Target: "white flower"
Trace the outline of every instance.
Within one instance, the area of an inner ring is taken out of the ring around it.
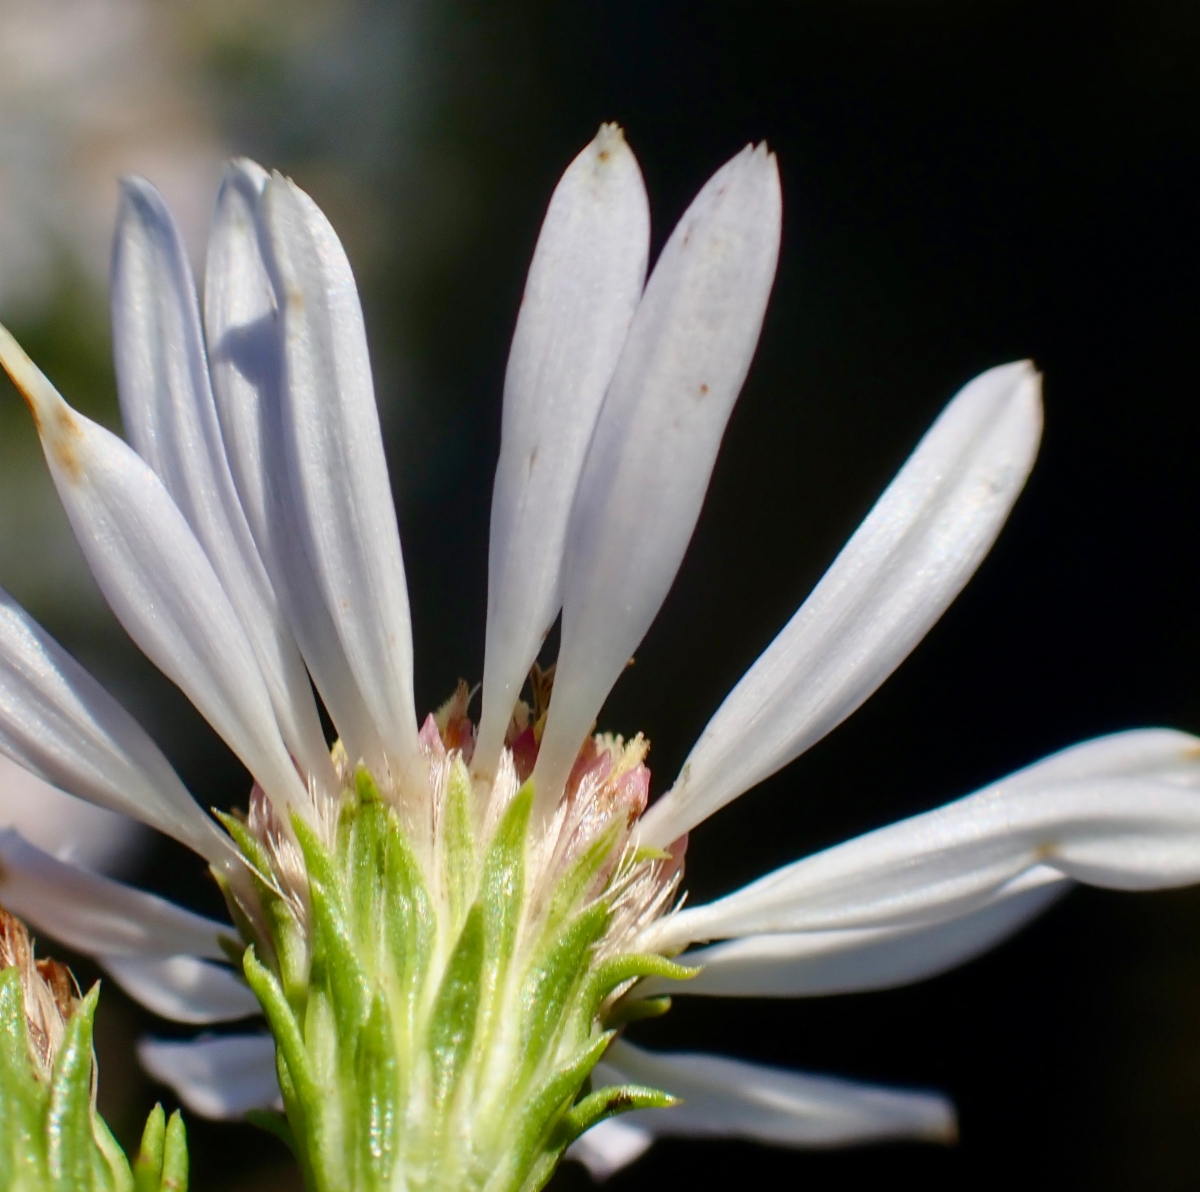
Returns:
[[[43,931],[98,959],[130,993],[161,1014],[191,1023],[234,1021],[267,1009],[280,1052],[264,1033],[142,1046],[142,1062],[199,1113],[232,1117],[279,1099],[274,1066],[285,1072],[289,1117],[306,1111],[304,1081],[335,1103],[289,1013],[327,979],[333,1019],[364,998],[352,1030],[367,1032],[374,960],[333,929],[353,915],[332,895],[348,817],[378,815],[407,841],[433,910],[415,1013],[432,1036],[477,911],[518,907],[499,974],[481,983],[498,1008],[464,1071],[445,1040],[405,1077],[425,1094],[402,1103],[404,1130],[420,1134],[429,1104],[456,1097],[479,1136],[522,1055],[505,1015],[561,1012],[528,973],[549,971],[541,943],[563,890],[599,924],[581,948],[578,992],[603,969],[612,994],[584,1017],[594,1079],[683,1098],[595,1125],[571,1150],[598,1175],[617,1169],[661,1134],[727,1135],[800,1146],[954,1136],[954,1113],[944,1097],[802,1076],[704,1055],[651,1055],[603,1032],[628,1017],[663,1009],[662,995],[799,996],[889,987],[938,973],[1001,941],[1078,881],[1124,889],[1200,880],[1200,740],[1161,729],[1118,734],[1071,748],[969,797],[797,862],[711,904],[678,909],[686,833],[829,733],[889,676],[964,586],[997,535],[1033,463],[1041,426],[1039,378],[1025,362],[987,370],[951,401],[808,599],[714,715],[671,789],[646,812],[645,742],[590,734],[607,694],[659,610],[691,537],[727,420],[753,355],[774,274],[782,211],[775,162],[763,147],[745,149],[701,189],[645,282],[650,224],[640,172],[618,129],[606,126],[569,168],[553,196],[532,263],[510,355],[493,507],[482,716],[475,735],[464,690],[418,732],[406,584],[356,290],[340,242],[311,200],[290,182],[243,161],[228,167],[209,248],[203,324],[180,239],[157,192],[140,180],[126,183],[113,261],[115,355],[129,446],[72,410],[1,329],[0,358],[32,408],[63,503],[105,596],[136,643],[183,690],[247,766],[256,782],[246,823],[226,821],[238,847],[197,807],[156,747],[128,715],[8,598],[0,604],[0,750],[46,781],[174,836],[204,856],[224,885],[246,942],[253,993],[222,960],[233,930],[43,854],[14,832],[0,833],[0,900]],[[562,642],[552,686],[535,667],[532,709],[518,699],[545,635],[562,611]],[[309,676],[341,737],[329,754]],[[518,842],[499,869],[506,824]],[[532,809],[517,789],[532,769]],[[342,1045],[351,1026],[320,1037]]]

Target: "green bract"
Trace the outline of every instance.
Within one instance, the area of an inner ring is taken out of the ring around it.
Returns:
[[[161,1106],[156,1106],[147,1123],[141,1149],[133,1169],[94,1106],[93,1020],[99,991],[98,984],[76,1005],[65,1024],[65,1033],[47,1069],[31,1041],[21,969],[15,966],[0,971],[0,1187],[6,1192],[187,1192],[188,1164],[184,1127],[178,1111],[167,1122]]]
[[[530,1192],[545,1183],[565,1148],[584,1130],[616,1112],[671,1104],[669,1095],[640,1085],[589,1089],[589,1075],[612,1037],[624,988],[643,974],[688,975],[663,956],[613,952],[611,931],[620,894],[635,873],[662,861],[619,852],[616,831],[608,831],[561,865],[539,867],[552,881],[531,874],[531,858],[542,836],[531,820],[533,785],[522,785],[485,830],[470,775],[457,753],[447,760],[431,829],[421,841],[362,767],[343,793],[325,841],[309,821],[293,814],[290,833],[263,834],[234,819],[226,822],[258,876],[257,925],[239,914],[252,940],[242,965],[273,1031],[286,1116],[259,1114],[256,1119],[291,1143],[311,1188],[327,1192],[414,1188]]]

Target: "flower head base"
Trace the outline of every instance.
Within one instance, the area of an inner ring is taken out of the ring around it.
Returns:
[[[92,1031],[99,986],[80,999],[70,970],[53,959],[35,960],[32,943],[23,924],[0,906],[0,1187],[10,1192],[135,1192],[155,1192],[186,1192],[188,1175],[186,1140],[179,1112],[172,1115],[169,1125],[160,1105],[149,1117],[140,1153],[133,1169],[95,1109],[95,1067],[92,1052]]]
[[[387,795],[365,766],[351,768],[341,747],[332,753],[342,782],[338,797],[307,818],[294,813],[286,827],[257,790],[246,819],[225,821],[256,876],[253,905],[230,888],[230,904],[251,944],[243,966],[278,1041],[277,1062],[290,1136],[314,1187],[323,1189],[403,1187],[510,1190],[536,1188],[547,1179],[563,1150],[585,1130],[617,1112],[670,1105],[674,1099],[659,1090],[626,1083],[580,1093],[626,1010],[619,997],[640,977],[686,978],[691,971],[658,955],[631,951],[633,939],[670,905],[682,872],[670,852],[637,849],[632,832],[649,790],[644,741],[590,739],[548,824],[532,819],[534,793],[507,749],[492,780],[473,779],[468,767],[474,735],[459,692],[419,733],[427,777],[426,791]],[[633,1004],[636,1013],[670,1004],[662,998]]]

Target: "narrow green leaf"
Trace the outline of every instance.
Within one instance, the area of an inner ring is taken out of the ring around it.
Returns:
[[[610,1032],[596,1038],[568,1064],[556,1071],[528,1098],[513,1135],[512,1145],[508,1149],[508,1167],[489,1183],[489,1191],[494,1188],[496,1192],[509,1192],[519,1186],[523,1175],[534,1162],[539,1151],[543,1148],[561,1117],[569,1108],[589,1074],[602,1057],[613,1037]]]
[[[384,801],[372,774],[366,766],[360,765],[356,768],[355,777],[356,793],[361,804],[367,804],[371,803],[379,804]]]
[[[327,983],[340,1029],[345,1036],[352,1037],[365,1021],[370,997],[367,975],[358,957],[355,941],[350,929],[336,865],[310,825],[297,814],[292,814],[293,829],[304,856],[309,876],[311,956],[310,992]]]
[[[101,1117],[93,1111],[93,1133],[95,1142],[101,1161],[101,1167],[104,1178],[97,1183],[107,1192],[136,1192],[133,1174],[125,1154]]]
[[[163,1153],[166,1131],[166,1116],[161,1103],[157,1103],[150,1114],[144,1130],[140,1148],[133,1169],[136,1192],[159,1192],[163,1165]]]
[[[636,1109],[663,1109],[679,1103],[678,1099],[665,1092],[645,1086],[629,1084],[618,1086],[607,1086],[591,1093],[575,1105],[564,1115],[556,1133],[555,1142],[558,1149],[564,1148],[587,1130],[607,1118]]]
[[[65,1035],[56,1059],[50,1085],[50,1101],[46,1118],[47,1154],[51,1186],[59,1192],[77,1192],[92,1186],[99,1157],[93,1139],[91,1094],[93,1068],[92,1045],[93,1021],[100,987],[97,982],[76,1007],[67,1023]]]
[[[566,925],[543,958],[532,966],[525,978],[521,998],[525,1013],[523,1032],[526,1072],[532,1071],[564,1025],[564,1014],[572,993],[585,974],[589,952],[606,928],[609,917],[607,907],[598,903],[581,913]]]
[[[614,990],[628,981],[649,976],[655,976],[684,981],[700,973],[700,968],[685,966],[653,953],[627,953],[609,959],[595,969],[589,978],[581,1000],[583,1020],[588,1024],[596,1016],[604,999]]]
[[[378,994],[372,1004],[367,1024],[360,1038],[356,1066],[355,1092],[358,1102],[354,1123],[357,1130],[360,1185],[366,1187],[384,1187],[389,1185],[396,1155],[398,1120],[398,1060],[386,1000]]]
[[[272,873],[271,859],[265,847],[253,834],[242,819],[213,808],[213,813],[219,820],[250,864],[253,870],[257,870],[259,875],[265,876]]]
[[[623,998],[601,1016],[604,1027],[610,1029],[634,1022],[657,1018],[666,1014],[671,1009],[672,999],[667,994],[658,996],[634,999]]]
[[[187,1192],[189,1179],[189,1167],[185,1126],[180,1111],[176,1110],[169,1119],[166,1131],[160,1192]]]
[[[271,859],[266,849],[240,819],[213,809],[249,863],[252,881],[261,906],[269,938],[267,942],[276,954],[270,959],[277,964],[285,993],[298,1009],[302,1009],[308,980],[308,950],[291,906],[263,879],[274,871]],[[224,894],[232,917],[243,939],[254,939],[260,934],[255,926],[247,920],[222,875],[212,870]],[[241,965],[240,952],[233,961]]]
[[[528,822],[532,806],[533,784],[527,783],[516,795],[505,811],[489,843],[483,866],[479,900],[483,908],[487,953],[487,972],[485,983],[489,991],[494,990],[503,979],[515,947],[525,888],[525,857]]]
[[[448,963],[432,1009],[428,1031],[428,1046],[432,1062],[434,1098],[439,1105],[444,1105],[452,1095],[470,1054],[476,1028],[485,948],[482,910],[477,904],[470,912]]]
[[[243,961],[243,970],[247,980],[263,1008],[280,1054],[284,1061],[298,1104],[312,1109],[320,1106],[320,1095],[313,1079],[302,1035],[298,1024],[278,982],[272,973],[257,960],[252,944],[246,950]]]
[[[442,833],[444,865],[448,880],[452,915],[455,926],[463,921],[473,900],[476,877],[476,845],[473,825],[474,805],[475,801],[470,776],[460,755],[455,757],[448,776],[443,800]]]
[[[351,814],[343,811],[344,833],[339,825],[349,898],[350,926],[366,967],[373,969],[385,931],[381,909],[386,896],[386,860],[388,829],[388,809],[374,798],[361,801]]]
[[[19,970],[14,967],[0,972],[0,1188],[17,1187],[19,1178],[44,1181],[47,1161],[43,1123],[49,1097],[48,1087],[37,1078],[29,1039]]]
[[[328,986],[340,1033],[343,1038],[354,1038],[365,1020],[370,1005],[370,988],[345,919],[340,901],[331,895],[324,882],[311,878],[309,891],[312,958],[312,973],[310,979],[310,992],[324,984]]]
[[[436,915],[418,862],[400,827],[395,812],[388,810],[385,861],[386,876],[382,893],[382,925],[387,948],[387,964],[391,969],[399,995],[393,1026],[397,1033],[397,1047],[407,1054],[413,1046],[416,1009],[437,931]]]

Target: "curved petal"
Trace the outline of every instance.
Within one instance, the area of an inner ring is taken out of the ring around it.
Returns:
[[[966,385],[944,410],[804,604],[724,701],[686,760],[675,787],[649,811],[642,824],[642,839],[649,844],[667,844],[785,765],[843,721],[879,687],[935,623],[975,571],[996,538],[1032,466],[1041,431],[1040,378],[1026,361],[991,369]]]
[[[1200,741],[1184,734],[1137,733],[1116,744],[1102,738],[1046,760],[961,800],[864,835],[787,866],[714,903],[685,910],[649,930],[654,948],[674,947],[688,942],[764,933],[843,930],[933,923],[986,906],[1006,884],[1042,864],[1081,882],[1118,889],[1156,889],[1200,882]],[[1106,769],[1126,770],[1132,745],[1145,750],[1150,777],[1108,776]]]
[[[1052,868],[1040,866],[1009,883],[984,908],[931,926],[754,935],[686,953],[680,962],[703,967],[698,975],[684,982],[653,978],[637,986],[636,996],[679,995],[772,997],[822,996],[893,988],[933,977],[966,962],[1000,944],[1062,897],[1074,884]]]
[[[260,212],[265,257],[275,288],[283,338],[282,407],[285,451],[292,488],[299,501],[302,537],[351,669],[401,783],[408,768],[421,766],[412,683],[412,651],[409,606],[399,535],[373,391],[364,324],[350,265],[335,232],[310,198],[290,182],[276,175],[263,190]]]
[[[30,845],[12,830],[0,830],[0,903],[35,928],[83,954],[97,958],[158,957],[185,954],[211,959],[225,959],[220,937],[234,938],[233,928],[188,911],[154,895],[58,861]]]
[[[493,493],[489,547],[488,613],[482,712],[473,765],[489,774],[498,760],[508,722],[526,676],[562,604],[561,568],[569,513],[593,427],[644,284],[650,233],[648,203],[638,164],[616,125],[604,125],[594,140],[572,162],[554,192],[534,252],[511,347],[505,381],[501,448]]]
[[[194,801],[163,754],[134,719],[7,594],[0,589],[0,751],[44,781],[103,808],[133,817],[179,840],[213,863],[228,856],[232,849],[223,834]]]
[[[675,228],[654,269],[632,323],[596,425],[571,512],[564,563],[562,640],[550,710],[535,770],[537,797],[543,816],[552,807],[607,694],[648,629],[670,587],[694,529],[724,430],[754,353],[776,267],[781,218],[779,179],[774,157],[763,146],[743,151],[710,179]]]
[[[564,1157],[584,1164],[594,1181],[602,1181],[634,1162],[653,1144],[654,1136],[646,1127],[630,1124],[622,1116],[604,1120],[586,1132],[567,1148]]]
[[[138,646],[186,695],[235,752],[275,802],[301,806],[308,797],[279,734],[270,697],[242,625],[204,551],[157,476],[126,443],[70,408],[4,328],[0,328],[0,360],[31,407],[55,485],[90,567],[112,610]]]
[[[125,871],[143,850],[147,837],[144,827],[133,819],[75,797],[51,785],[0,753],[0,828],[13,828],[36,846],[61,861],[97,871],[113,874]]]
[[[665,1109],[637,1111],[621,1117],[621,1122],[644,1129],[657,1137],[669,1136],[735,1138],[791,1147],[822,1148],[901,1140],[949,1143],[957,1138],[956,1116],[949,1100],[937,1093],[897,1089],[781,1070],[717,1056],[691,1053],[654,1054],[617,1040],[594,1071],[593,1084],[634,1082],[661,1089],[680,1098],[682,1103]]]
[[[138,1044],[139,1061],[152,1077],[171,1088],[187,1108],[203,1117],[220,1120],[239,1119],[252,1109],[283,1109],[276,1073],[274,1040],[268,1032],[203,1038],[188,1042],[174,1042],[144,1037]]]
[[[199,1025],[243,1019],[261,1013],[261,1008],[247,985],[228,967],[212,964],[186,954],[166,957],[99,957],[101,965],[131,997],[161,1017],[184,1023]]]
[[[305,772],[330,791],[337,786],[307,675],[254,542],[231,476],[211,387],[194,285],[182,240],[162,196],[146,181],[133,178],[124,180],[113,251],[113,310],[114,354],[123,417],[129,441],[161,479],[206,552],[243,625],[263,675],[284,741]]]
[[[259,201],[269,175],[252,162],[239,158],[228,165],[221,188],[208,249],[204,305],[213,391],[233,479],[257,547],[308,668],[351,759],[364,760],[377,772],[382,772],[383,747],[348,664],[301,535],[298,508],[288,477],[281,412],[282,348],[274,291],[260,249],[257,224]]]

